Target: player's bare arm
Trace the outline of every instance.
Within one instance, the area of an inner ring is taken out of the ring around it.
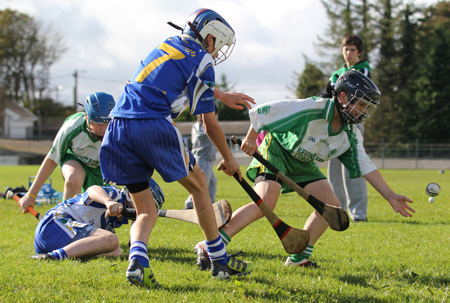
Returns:
[[[111,200],[110,196],[107,193],[102,187],[95,185],[90,187],[87,190],[89,197],[93,200],[106,206],[107,210],[105,217],[113,216],[117,216],[120,215],[123,209],[123,205],[120,203]]]
[[[57,164],[51,159],[47,155],[43,161],[37,173],[35,178],[26,195],[21,198],[19,202],[19,205],[23,213],[26,215],[28,206],[34,207],[36,198],[42,186],[52,173],[57,166]]]
[[[246,153],[246,154],[251,156],[256,152],[258,147],[257,148],[256,140],[258,135],[257,133],[252,126],[251,124],[250,127],[246,136],[243,140],[241,146],[241,150]]]
[[[254,99],[242,93],[226,92],[224,92],[217,88],[214,88],[214,97],[222,101],[224,104],[233,109],[242,110],[244,109],[244,106],[248,108],[252,108],[251,104],[255,104],[255,103]]]
[[[379,171],[380,170],[375,170],[370,173],[364,176],[369,183],[390,203],[395,212],[400,214],[405,217],[412,217],[412,214],[409,212],[415,213],[415,210],[407,204],[414,202],[406,196],[396,194],[387,184]]]

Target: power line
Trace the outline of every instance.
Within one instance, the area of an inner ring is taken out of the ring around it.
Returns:
[[[121,84],[125,84],[126,82],[127,81],[122,81],[110,79],[100,78],[96,77],[82,76],[78,76],[81,78],[89,79],[93,80],[97,80],[107,82],[117,83]]]

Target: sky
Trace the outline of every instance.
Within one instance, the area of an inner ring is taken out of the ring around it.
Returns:
[[[109,93],[117,100],[120,96],[126,83],[149,52],[167,38],[180,33],[166,23],[170,21],[183,27],[190,14],[198,8],[206,8],[213,9],[225,18],[235,31],[237,41],[232,54],[227,60],[216,66],[216,81],[224,74],[237,92],[243,92],[253,97],[258,104],[266,102],[295,96],[291,89],[296,80],[294,75],[303,71],[304,65],[304,55],[313,60],[319,60],[316,46],[319,36],[325,37],[325,33],[328,26],[325,9],[320,0],[192,0],[188,1],[176,0],[130,0],[124,1],[106,0],[1,0],[0,9],[13,9],[31,16],[42,24],[43,29],[51,29],[61,34],[68,49],[61,59],[51,67],[51,97],[66,105],[74,105],[75,71],[78,75],[77,82],[77,101],[81,102],[91,93],[101,91]]]

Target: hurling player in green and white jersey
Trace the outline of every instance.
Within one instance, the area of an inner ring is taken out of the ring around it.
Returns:
[[[57,166],[60,166],[62,175],[64,179],[63,199],[66,200],[84,191],[89,187],[93,185],[103,185],[103,180],[100,168],[99,157],[100,148],[103,136],[110,119],[109,114],[115,104],[114,98],[110,95],[103,92],[97,92],[88,96],[83,105],[86,111],[71,115],[67,118],[58,132],[55,138],[51,149],[43,161],[37,173],[33,183],[30,187],[27,194],[20,200],[19,204],[24,214],[27,213],[27,206],[34,206],[36,198],[42,186],[52,173]]]
[[[339,206],[339,202],[326,178],[319,169],[315,161],[323,162],[337,157],[349,171],[351,177],[364,176],[371,184],[390,204],[395,211],[406,217],[411,217],[411,213],[416,211],[407,204],[412,201],[405,196],[396,194],[387,184],[364,150],[361,133],[355,126],[371,116],[379,104],[380,92],[373,82],[361,73],[351,70],[340,76],[335,87],[336,96],[332,99],[316,97],[305,99],[282,100],[263,104],[253,108],[249,111],[251,126],[241,148],[246,154],[251,155],[258,150],[265,159],[315,197],[333,206]],[[283,183],[276,175],[254,159],[247,170],[247,176],[256,183],[254,189],[262,199],[271,209],[275,208],[280,193],[286,193],[294,191],[287,185]],[[309,261],[314,245],[329,226],[316,210],[309,217],[304,227],[310,234],[310,243],[303,253],[289,256],[285,265],[311,267],[318,267],[316,263]],[[263,215],[256,203],[250,203],[234,211],[230,222],[220,230],[221,235],[228,243],[233,236]],[[258,148],[256,142],[257,135],[262,130],[269,131]],[[196,245],[196,251],[199,259],[204,256],[201,242]]]

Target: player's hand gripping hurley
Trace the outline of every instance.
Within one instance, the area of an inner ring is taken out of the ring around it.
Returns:
[[[27,209],[27,211],[33,215],[36,219],[41,220],[42,218],[42,217],[39,212],[36,211],[32,206],[28,206]],[[25,194],[23,193],[14,193],[12,197],[18,204],[20,200]]]
[[[283,245],[286,252],[290,254],[296,254],[300,253],[305,250],[309,242],[309,238],[310,236],[308,231],[294,228],[290,226],[281,220],[264,202],[260,197],[248,183],[245,179],[239,180],[239,176],[236,171],[233,176],[252,199],[257,205],[264,215],[268,220],[274,229]],[[222,161],[216,169],[220,170],[224,169]]]
[[[326,204],[318,199],[307,192],[292,180],[281,172],[275,167],[265,159],[256,151],[252,156],[271,171],[284,182],[290,186],[294,190],[310,204],[327,222],[330,228],[336,231],[342,231],[346,230],[349,226],[350,221],[348,216],[346,212],[340,207],[331,206]],[[241,145],[242,141],[238,138],[236,136],[232,136],[231,139],[233,143]]]

